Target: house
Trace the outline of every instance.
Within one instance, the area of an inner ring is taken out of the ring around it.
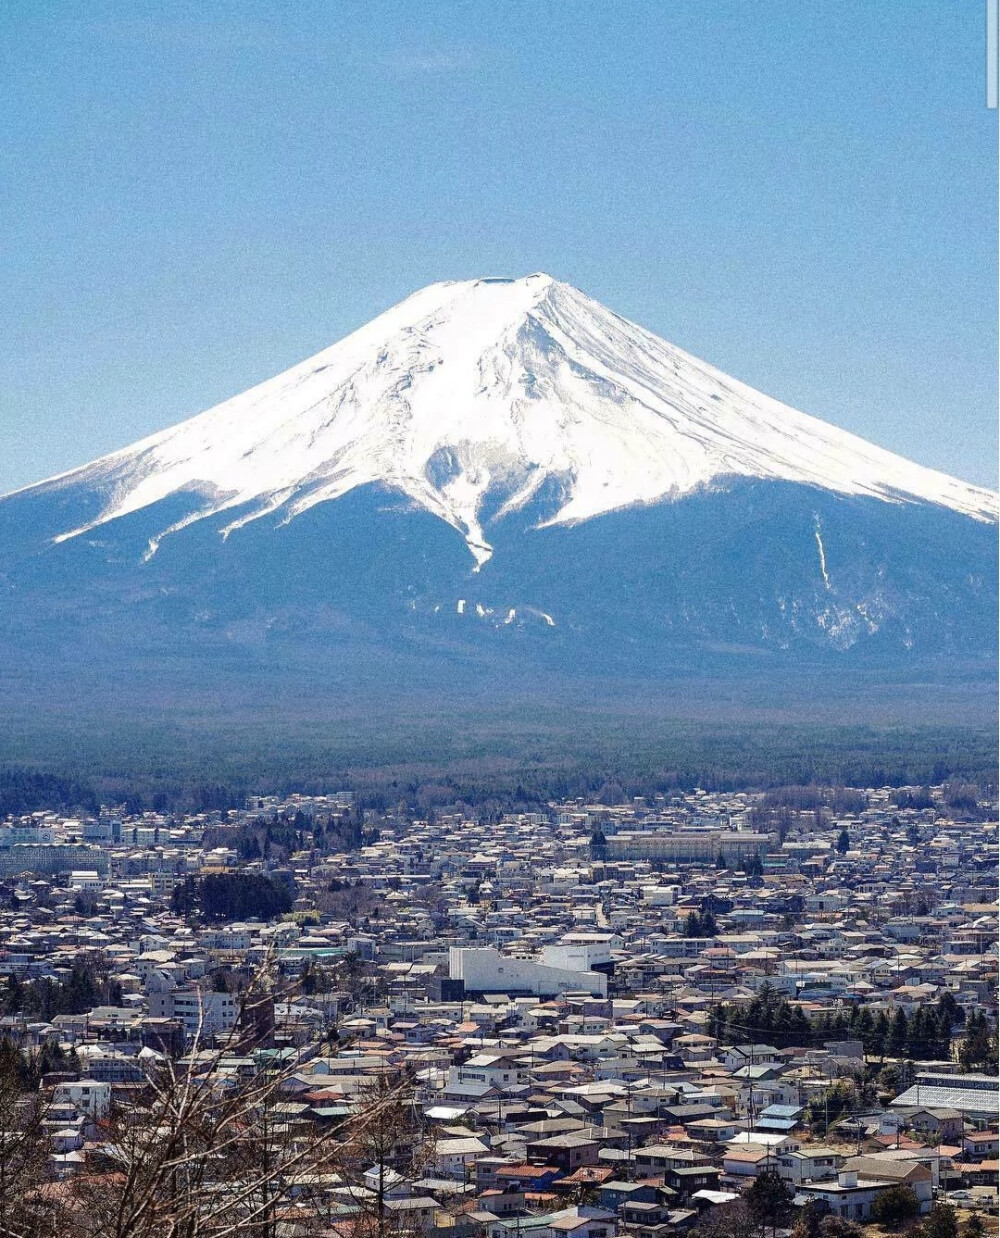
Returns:
[[[548,1191],[561,1173],[555,1166],[545,1165],[533,1165],[525,1163],[518,1165],[510,1165],[497,1169],[494,1176],[499,1189],[527,1191],[538,1193]]]
[[[564,1192],[590,1192],[597,1189],[615,1176],[615,1171],[609,1166],[602,1165],[594,1167],[583,1167],[566,1176],[560,1178],[555,1185],[557,1190]]]
[[[663,1175],[668,1168],[698,1163],[699,1159],[692,1151],[667,1145],[651,1145],[635,1150],[633,1160],[637,1177],[653,1177]]]
[[[717,1190],[722,1170],[707,1164],[697,1164],[671,1167],[667,1169],[664,1175],[665,1185],[675,1192],[680,1199],[688,1199],[699,1190]]]
[[[617,1232],[617,1219],[614,1214],[600,1209],[582,1207],[571,1211],[567,1210],[567,1214],[560,1214],[551,1218],[548,1228],[550,1238],[612,1238]]]
[[[757,1146],[770,1149],[772,1156],[776,1156],[780,1153],[797,1149],[801,1146],[799,1140],[794,1137],[777,1133],[758,1131],[745,1132],[741,1131],[729,1141],[729,1147]]]
[[[995,1158],[964,1166],[962,1173],[962,1180],[967,1186],[997,1187],[999,1178],[998,1171],[999,1164]]]
[[[975,1160],[996,1159],[1000,1154],[1000,1136],[997,1131],[975,1131],[964,1135],[962,1142],[962,1148],[968,1158]]]
[[[656,1187],[648,1182],[630,1182],[613,1179],[604,1183],[600,1189],[599,1200],[601,1207],[615,1212],[628,1202],[656,1203],[658,1198]]]
[[[687,1126],[691,1123],[719,1116],[721,1105],[717,1104],[698,1101],[691,1101],[662,1106],[662,1116],[672,1124]]]
[[[670,1210],[667,1204],[661,1201],[653,1202],[630,1201],[621,1208],[621,1219],[630,1234],[635,1235],[635,1238],[657,1238],[670,1232],[669,1225]]]
[[[798,1108],[801,1103],[801,1088],[798,1079],[779,1076],[780,1067],[768,1066],[742,1067],[733,1077],[733,1082],[741,1085],[739,1096],[739,1105],[741,1112],[755,1112],[758,1116],[773,1106],[785,1108]]]
[[[801,1148],[780,1153],[777,1158],[777,1169],[782,1178],[796,1186],[808,1181],[822,1181],[835,1177],[844,1161],[843,1155],[834,1149],[818,1145],[809,1144]]]
[[[731,1147],[726,1150],[723,1159],[723,1171],[727,1178],[743,1179],[755,1177],[766,1169],[775,1167],[775,1160],[770,1150],[758,1146],[746,1145],[742,1147]]]
[[[758,1116],[755,1127],[760,1130],[786,1134],[792,1131],[800,1122],[804,1111],[802,1107],[793,1105],[769,1104]]]
[[[784,1064],[776,1063],[767,1063],[747,1064],[740,1066],[732,1071],[732,1079],[742,1084],[749,1084],[754,1090],[755,1096],[760,1085],[777,1083],[784,1069]]]
[[[409,1197],[412,1193],[408,1183],[399,1172],[383,1163],[382,1165],[375,1165],[366,1170],[362,1176],[365,1189],[372,1192],[380,1191],[384,1199],[400,1199]]]
[[[503,1156],[495,1155],[487,1155],[477,1159],[475,1166],[475,1179],[476,1189],[480,1192],[502,1189],[497,1177],[499,1170],[511,1168],[510,1160]]]
[[[794,1199],[795,1205],[801,1206],[816,1202],[826,1213],[846,1220],[861,1222],[870,1219],[873,1202],[883,1192],[895,1184],[887,1180],[860,1182],[856,1174],[841,1172],[835,1181],[820,1183],[808,1183],[801,1186]]]
[[[435,1171],[446,1177],[464,1178],[467,1166],[474,1166],[478,1157],[486,1155],[490,1149],[478,1138],[449,1138],[435,1140],[434,1165]]]
[[[739,1131],[739,1124],[735,1119],[729,1118],[709,1117],[694,1120],[684,1123],[686,1132],[692,1139],[700,1142],[725,1143],[732,1139]]]
[[[859,1181],[867,1179],[889,1179],[896,1184],[910,1186],[923,1206],[920,1211],[928,1211],[932,1200],[934,1172],[932,1168],[913,1159],[908,1159],[906,1154],[900,1158],[894,1152],[855,1156],[844,1161],[843,1171],[857,1174]]]
[[[518,1070],[508,1057],[483,1052],[472,1056],[463,1065],[450,1067],[446,1089],[449,1094],[453,1093],[453,1085],[472,1083],[480,1083],[492,1088],[506,1089],[520,1082]]]
[[[495,1217],[511,1216],[523,1213],[525,1206],[525,1197],[523,1191],[513,1191],[492,1190],[481,1192],[477,1197],[477,1204],[480,1209],[489,1212]],[[436,1193],[440,1194],[440,1190],[436,1189]]]
[[[598,1165],[600,1146],[598,1141],[589,1136],[570,1132],[532,1141],[526,1145],[526,1154],[530,1160],[555,1166],[567,1173],[582,1167],[594,1166]]]
[[[83,1147],[84,1143],[83,1131],[71,1126],[62,1128],[50,1133],[49,1138],[54,1153],[60,1155],[76,1151]]]
[[[779,1063],[778,1050],[773,1046],[762,1043],[758,1044],[747,1044],[729,1047],[722,1050],[721,1060],[727,1071],[734,1072],[745,1066],[770,1065]]]
[[[915,1108],[911,1110],[900,1110],[900,1115],[904,1118],[906,1126],[924,1136],[930,1137],[939,1142],[956,1143],[961,1141],[964,1129],[964,1119],[962,1113],[955,1109],[944,1108],[938,1109],[929,1109]]]
[[[932,1197],[931,1171],[924,1166],[914,1164],[903,1173],[898,1171],[882,1172],[886,1167],[879,1165],[870,1170],[849,1169],[846,1162],[836,1179],[828,1182],[814,1182],[801,1184],[795,1197],[797,1203],[804,1204],[815,1200],[834,1216],[857,1222],[870,1220],[872,1206],[876,1198],[887,1190],[902,1184],[910,1186],[918,1196],[920,1213],[930,1212]],[[866,1161],[865,1157],[856,1157],[853,1162]]]
[[[441,1209],[437,1201],[429,1196],[416,1196],[411,1198],[387,1199],[385,1205],[387,1212],[404,1230],[424,1232],[434,1227],[436,1215]]]
[[[928,1147],[916,1144],[911,1141],[905,1141],[909,1145],[868,1154],[870,1160],[899,1162],[909,1164],[918,1163],[927,1167],[932,1173],[932,1185],[935,1190],[945,1184],[942,1177],[947,1180],[955,1175],[950,1151],[946,1145]]]
[[[599,1208],[574,1206],[559,1211],[546,1214],[522,1216],[501,1220],[488,1228],[489,1238],[558,1238],[565,1235],[575,1238],[612,1238],[617,1232],[617,1220],[613,1214]]]

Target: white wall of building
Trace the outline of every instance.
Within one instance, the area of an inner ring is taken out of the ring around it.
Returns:
[[[604,997],[607,992],[607,979],[603,974],[586,970],[569,969],[503,955],[491,947],[475,948],[451,947],[449,953],[449,978],[463,980],[467,991],[500,992],[513,991],[544,995],[568,991],[584,991]]]

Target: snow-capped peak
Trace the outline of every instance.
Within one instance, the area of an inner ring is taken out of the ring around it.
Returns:
[[[309,507],[376,481],[395,488],[463,533],[478,568],[493,553],[483,519],[487,495],[494,518],[525,506],[544,484],[558,496],[548,523],[575,523],[628,505],[675,499],[725,476],[785,480],[894,502],[923,500],[984,520],[996,519],[997,501],[993,493],[907,461],[757,392],[608,310],[572,287],[538,273],[522,278],[438,283],[423,289],[315,357],[183,423],[42,485],[88,484],[105,494],[105,506],[94,523],[62,533],[61,541],[183,491],[199,495],[189,516],[151,540],[152,555],[163,535],[208,516],[231,511],[223,536],[272,511],[289,521]]]

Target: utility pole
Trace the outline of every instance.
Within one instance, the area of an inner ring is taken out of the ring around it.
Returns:
[[[626,1181],[632,1181],[633,1166],[632,1165],[632,1145],[633,1133],[630,1119],[632,1115],[632,1084],[627,1080],[625,1084],[626,1092],[627,1117],[626,1121],[627,1131],[627,1151],[626,1174]]]
[[[824,1138],[828,1137],[829,1125],[829,1095],[832,1077],[827,1075],[826,1086],[824,1091],[825,1109],[825,1115]]]

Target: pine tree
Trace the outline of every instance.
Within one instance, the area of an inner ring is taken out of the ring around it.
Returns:
[[[943,1010],[938,1013],[937,1026],[937,1033],[935,1049],[937,1058],[944,1060],[951,1059],[951,1020],[948,1014]]]
[[[897,1007],[892,1019],[888,1039],[888,1051],[892,1054],[899,1054],[906,1047],[908,1030],[908,1019],[902,1007]]]
[[[997,1060],[997,1039],[991,1032],[990,1024],[982,1011],[973,1011],[968,1018],[966,1026],[966,1033],[959,1047],[959,1062],[964,1070],[971,1071],[982,1069],[995,1069]]]
[[[923,1007],[918,1006],[908,1024],[907,1028],[905,1046],[907,1056],[919,1060],[924,1058],[928,1039],[926,1014]]]
[[[936,1203],[930,1212],[920,1225],[920,1238],[958,1238],[958,1221],[955,1209],[948,1204]]]
[[[889,1046],[891,1026],[887,1013],[883,1010],[877,1014],[872,1031],[873,1053],[878,1052],[881,1061],[889,1053]]]

